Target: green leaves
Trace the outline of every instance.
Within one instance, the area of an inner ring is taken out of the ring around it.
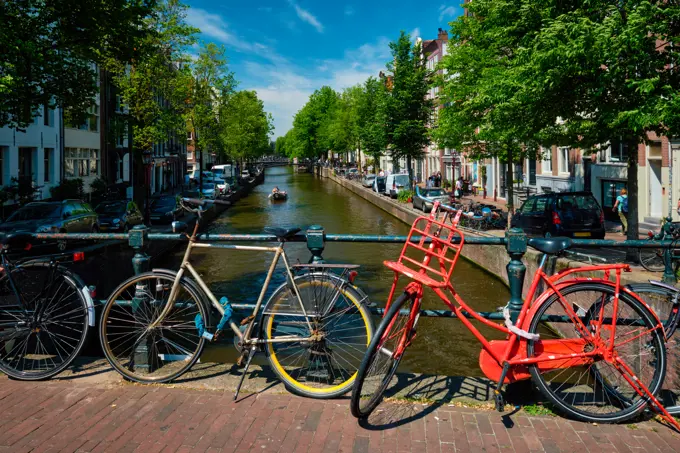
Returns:
[[[224,143],[226,153],[235,159],[246,159],[258,157],[269,152],[269,135],[273,127],[271,115],[265,112],[263,103],[254,91],[239,91],[228,97],[220,113],[220,122],[221,138]]]

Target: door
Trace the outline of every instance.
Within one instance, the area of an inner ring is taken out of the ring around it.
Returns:
[[[661,178],[661,160],[648,160],[649,164],[649,184],[650,216],[659,218],[662,217],[662,201]]]
[[[551,219],[548,218],[548,210],[551,199],[547,196],[538,196],[536,199],[536,203],[530,214],[530,234],[538,236],[544,236],[544,232],[548,231],[547,227]]]
[[[68,233],[75,232],[79,232],[77,210],[74,203],[67,203],[64,207],[62,215],[63,217],[63,227]]]
[[[529,163],[529,185],[534,186],[536,185],[536,161],[530,158]]]
[[[591,169],[592,163],[591,159],[585,159],[584,157],[583,161],[584,177],[584,191],[588,192],[592,192],[591,187]]]

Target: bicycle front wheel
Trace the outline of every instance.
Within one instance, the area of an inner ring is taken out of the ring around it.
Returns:
[[[638,256],[640,264],[648,271],[653,272],[660,272],[664,271],[665,267],[664,259],[663,254],[663,249],[647,248],[639,248],[638,251]]]
[[[414,295],[404,293],[392,303],[377,329],[359,369],[352,392],[350,406],[352,414],[358,418],[367,418],[380,403],[395,374],[407,347],[412,339],[418,315],[412,312],[417,309],[416,299]],[[405,310],[412,315],[400,316],[400,310]]]
[[[625,421],[635,416],[644,409],[648,401],[647,396],[640,396],[614,363],[614,357],[626,364],[634,373],[640,383],[645,385],[654,396],[660,390],[665,376],[666,358],[663,332],[651,311],[638,301],[624,293],[620,293],[617,312],[614,311],[615,287],[597,283],[577,283],[560,290],[561,295],[553,294],[540,306],[530,323],[529,332],[540,334],[540,340],[527,342],[527,357],[532,358],[553,352],[557,354],[579,353],[603,350],[603,346],[614,342],[614,349],[611,358],[599,353],[590,359],[578,358],[556,362],[543,362],[529,367],[534,382],[546,397],[566,415],[577,420],[589,422],[612,423]],[[593,341],[586,340],[578,326],[585,326]],[[582,321],[579,325],[572,317],[573,313]]]
[[[262,323],[266,345],[265,349],[272,368],[288,389],[299,395],[319,399],[336,397],[348,393],[355,380],[357,370],[373,334],[373,325],[370,312],[365,305],[364,296],[346,281],[333,274],[322,272],[313,272],[296,277],[295,284],[303,306],[295,295],[292,285],[283,285],[275,292],[265,308]]]
[[[87,301],[82,292],[84,285],[66,269],[47,263],[29,263],[12,268],[9,275],[5,274],[0,281],[0,370],[11,377],[20,380],[38,380],[47,379],[60,373],[76,358],[83,346],[88,332],[89,321]],[[12,287],[12,283],[18,294],[18,299]]]
[[[205,329],[208,325],[207,310],[202,302],[202,295],[183,278],[180,283],[173,307],[159,323],[158,318],[167,306],[174,279],[173,275],[150,272],[130,278],[113,291],[104,307],[100,324],[100,340],[105,356],[113,368],[125,378],[140,383],[162,383],[172,381],[188,371],[199,358],[205,342],[201,329]]]

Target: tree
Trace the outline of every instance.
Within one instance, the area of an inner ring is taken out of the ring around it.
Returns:
[[[410,183],[413,186],[413,178],[412,159],[421,157],[424,149],[430,142],[429,133],[427,127],[433,107],[432,101],[427,98],[430,80],[430,74],[426,66],[426,62],[419,42],[412,45],[410,35],[402,31],[397,41],[389,43],[393,59],[387,66],[388,70],[392,75],[392,88],[387,99],[387,140],[393,147],[392,153],[395,159],[406,157]]]
[[[224,126],[222,112],[236,85],[233,73],[229,72],[223,48],[212,43],[208,43],[201,48],[197,59],[192,63],[190,76],[185,81],[188,87],[188,94],[185,113],[186,125],[193,133],[195,153],[199,158],[199,168],[203,169],[203,152],[208,151],[223,154],[227,154],[223,142],[221,130]],[[202,186],[203,172],[199,172],[199,186]]]
[[[386,125],[387,119],[387,91],[385,85],[375,78],[371,76],[364,84],[357,108],[357,119],[358,133],[360,140],[363,145],[365,153],[373,158],[374,164],[374,173],[378,174],[378,167],[380,159],[387,145]]]
[[[295,116],[293,124],[295,146],[290,149],[290,157],[303,157],[310,158],[323,156],[331,148],[332,140],[332,112],[338,100],[338,95],[331,87],[325,86],[313,92],[309,100]]]
[[[275,154],[279,156],[285,156],[287,155],[285,147],[286,147],[286,137],[284,136],[278,136],[275,142]]]
[[[188,58],[187,49],[194,41],[194,35],[198,30],[185,24],[186,7],[177,0],[162,0],[155,6],[153,14],[144,20],[142,26],[148,32],[135,42],[136,54],[129,65],[126,61],[110,58],[105,60],[104,66],[111,74],[121,96],[121,103],[126,113],[122,117],[131,127],[133,138],[133,158],[134,171],[133,178],[135,202],[142,207],[144,199],[144,181],[141,176],[144,172],[142,156],[144,152],[151,152],[153,144],[166,141],[171,130],[183,136],[186,129],[184,116],[187,97]]]
[[[35,114],[45,105],[62,107],[75,118],[83,119],[83,114],[91,105],[98,88],[96,84],[96,64],[101,64],[111,59],[128,62],[134,59],[136,43],[151,31],[143,25],[150,19],[155,0],[13,0],[0,2],[0,16],[2,20],[0,31],[0,126],[25,127],[31,122]]]
[[[222,127],[221,132],[226,152],[235,159],[241,160],[242,164],[245,160],[261,156],[269,150],[269,135],[273,128],[271,115],[265,112],[263,103],[257,96],[256,91],[239,91],[229,97],[220,113]]]

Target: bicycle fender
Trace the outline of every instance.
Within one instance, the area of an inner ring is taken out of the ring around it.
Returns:
[[[79,289],[86,301],[88,314],[88,325],[93,328],[96,324],[96,320],[94,302],[91,296],[89,287],[83,283],[83,281],[77,276],[69,272],[70,273],[64,273],[64,277],[69,280],[75,287]]]
[[[181,280],[193,289],[198,296],[205,296],[204,291],[199,287],[197,283],[187,276],[183,276]],[[174,279],[178,272],[170,269],[160,268],[154,268],[151,272],[162,274]],[[207,316],[210,317],[212,310],[212,305],[205,300],[200,300],[201,303],[203,303],[206,309]],[[211,318],[204,321],[206,326],[210,326]]]

